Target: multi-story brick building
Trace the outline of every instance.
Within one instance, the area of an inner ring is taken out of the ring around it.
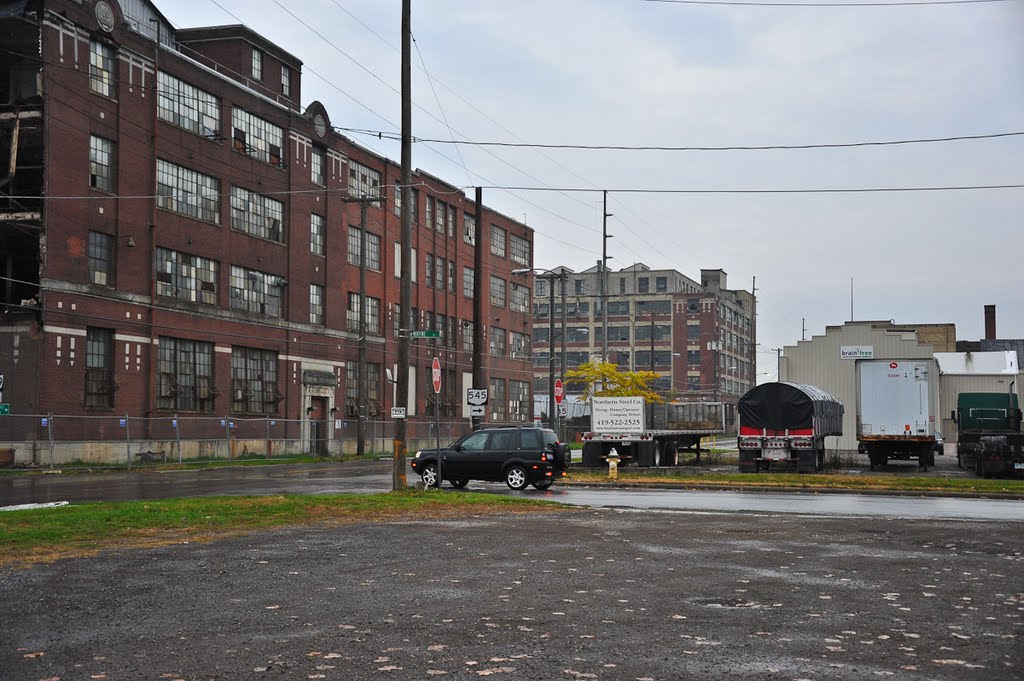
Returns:
[[[756,383],[756,300],[749,291],[726,289],[726,272],[715,269],[702,270],[700,283],[674,270],[652,270],[642,263],[607,273],[608,291],[604,296],[604,278],[599,264],[578,274],[563,266],[535,278],[534,333],[534,393],[539,412],[547,413],[548,369],[551,365],[550,342],[552,331],[555,335],[555,370],[561,359],[562,284],[564,280],[565,311],[566,369],[591,361],[600,361],[606,345],[609,360],[624,370],[649,370],[659,374],[654,384],[659,393],[682,400],[708,400],[725,402],[727,423],[735,424],[735,401]],[[556,287],[554,320],[548,316],[552,283]],[[608,342],[604,342],[604,300],[607,304]]]
[[[396,393],[385,375],[396,370],[399,331],[438,329],[441,339],[412,341],[409,416],[416,418],[434,410],[430,363],[438,355],[444,368],[441,417],[463,419],[464,390],[471,381],[474,277],[484,282],[485,368],[491,390],[490,421],[529,420],[529,290],[510,277],[512,268],[533,266],[533,230],[483,207],[483,243],[474,243],[477,205],[458,189],[421,171],[415,172],[411,323],[400,324],[400,167],[337,133],[322,103],[300,104],[302,61],[241,25],[175,30],[153,4],[140,0],[31,0],[6,4],[0,12],[0,31],[6,48],[0,56],[0,154],[11,171],[0,188],[0,371],[7,377],[3,397],[14,413],[147,416],[277,417],[302,429],[302,438],[356,412],[357,397],[365,396],[368,419],[387,419]],[[360,262],[365,253],[366,387],[356,384],[360,310]],[[380,198],[366,208],[364,226],[357,198]],[[474,264],[475,248],[483,249],[482,272]]]

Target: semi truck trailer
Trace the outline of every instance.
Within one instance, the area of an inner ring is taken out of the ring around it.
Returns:
[[[917,460],[919,466],[925,470],[933,465],[936,442],[935,423],[935,383],[937,375],[934,359],[883,359],[879,360],[858,360],[856,367],[857,389],[857,435],[859,452],[868,454],[871,467],[884,466],[891,460]]]
[[[737,406],[739,418],[739,472],[754,473],[778,463],[789,464],[799,472],[806,473],[824,469],[825,437],[842,435],[844,407],[836,398],[816,386],[787,382],[764,383],[751,389],[739,399]]]

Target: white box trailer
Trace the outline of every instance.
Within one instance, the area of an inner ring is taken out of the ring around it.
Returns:
[[[857,383],[857,435],[860,451],[869,455],[871,466],[885,465],[889,460],[916,460],[925,470],[934,463],[936,416],[935,382],[938,378],[934,359],[884,359],[880,360],[858,360],[856,365]]]

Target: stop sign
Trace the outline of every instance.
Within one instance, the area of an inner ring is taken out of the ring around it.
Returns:
[[[562,404],[564,397],[564,388],[561,379],[556,379],[554,385],[554,397],[556,404]]]
[[[432,363],[432,383],[435,394],[439,394],[441,390],[441,366],[438,358],[434,357]]]

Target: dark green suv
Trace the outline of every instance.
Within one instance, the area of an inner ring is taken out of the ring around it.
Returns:
[[[556,480],[565,476],[571,457],[569,447],[558,442],[557,435],[550,429],[534,427],[489,427],[468,434],[444,448],[418,450],[410,465],[427,486],[438,486],[438,474],[457,488],[465,487],[470,480],[503,481],[513,490],[521,490],[530,484],[541,490],[548,489]]]

